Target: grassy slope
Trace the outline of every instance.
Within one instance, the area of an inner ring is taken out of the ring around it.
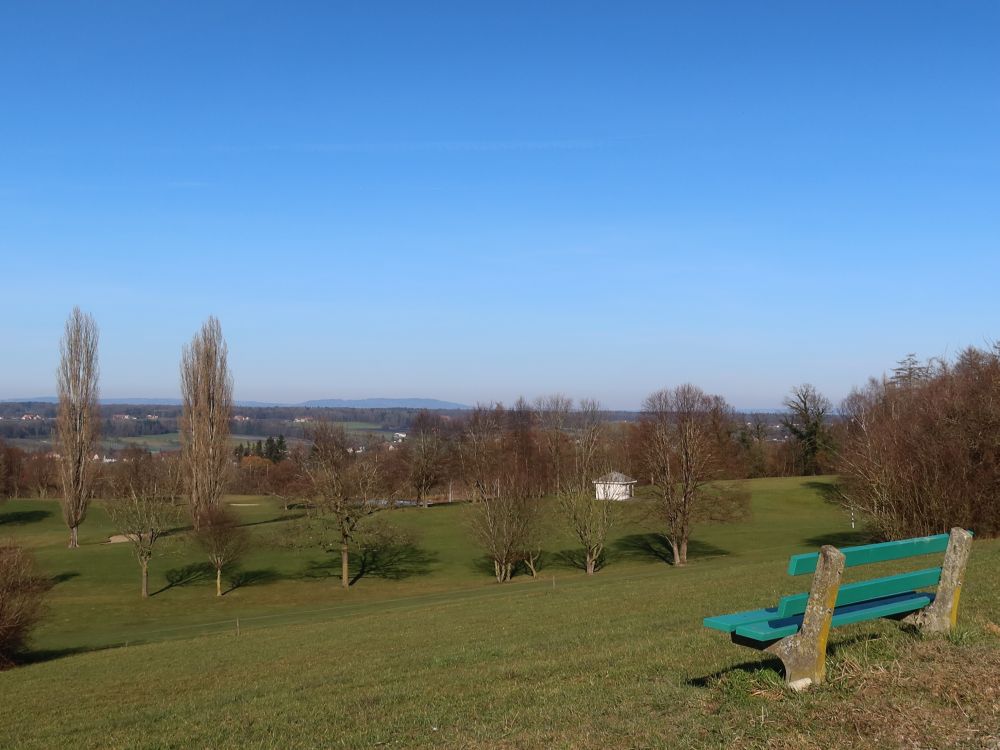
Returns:
[[[755,515],[750,523],[699,529],[693,549],[699,556],[688,569],[671,569],[660,560],[649,522],[633,520],[618,531],[607,567],[591,580],[552,557],[541,581],[522,580],[504,587],[489,583],[464,532],[465,507],[398,510],[398,521],[421,532],[420,545],[434,559],[409,566],[415,574],[401,580],[366,578],[348,593],[302,574],[324,558],[283,547],[261,549],[247,567],[273,571],[272,582],[245,586],[214,602],[208,583],[173,587],[145,602],[135,600],[134,570],[126,547],[88,544],[79,552],[64,551],[57,517],[0,526],[33,546],[45,571],[65,578],[51,592],[51,619],[38,633],[38,649],[67,649],[142,640],[162,642],[67,656],[23,667],[0,676],[0,746],[50,747],[64,744],[69,729],[80,747],[283,746],[659,747],[752,745],[792,738],[789,747],[825,742],[848,747],[855,729],[830,723],[854,697],[853,686],[880,684],[857,673],[838,682],[852,664],[881,675],[886,664],[906,664],[913,648],[927,648],[892,623],[870,623],[834,631],[830,686],[790,700],[779,688],[780,680],[756,652],[732,646],[724,636],[701,628],[702,616],[764,604],[805,584],[783,575],[786,556],[824,541],[852,539],[841,513],[819,501],[815,489],[797,480],[753,481]],[[977,541],[963,601],[964,643],[924,654],[925,659],[996,665],[1000,644],[989,635],[1000,590],[1000,543]],[[948,720],[973,726],[1000,719],[1000,707],[957,699],[965,708]],[[281,513],[267,504],[241,509],[249,522],[271,521]],[[85,527],[85,542],[97,542],[107,531],[98,508]],[[46,507],[26,501],[4,507],[0,519]],[[194,558],[178,539],[168,560],[179,566]],[[255,525],[263,541],[288,523]],[[934,691],[919,691],[910,703],[936,702]],[[946,736],[982,739],[945,723]],[[553,549],[568,547],[568,539],[554,539]]]

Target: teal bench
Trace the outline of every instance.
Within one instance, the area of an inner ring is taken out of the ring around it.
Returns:
[[[704,618],[704,626],[730,634],[734,643],[768,651],[781,658],[785,668],[786,683],[797,690],[822,681],[825,673],[826,645],[830,628],[881,618],[902,619],[916,625],[924,632],[949,632],[956,622],[960,592],[971,545],[972,532],[957,528],[946,534],[838,549],[827,544],[817,553],[793,555],[789,560],[788,573],[793,576],[814,573],[810,592],[785,596],[773,607]],[[844,568],[904,559],[945,552],[943,565],[844,585],[840,584]],[[935,592],[925,591],[936,586]]]

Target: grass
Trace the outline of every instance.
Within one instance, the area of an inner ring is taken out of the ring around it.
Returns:
[[[19,500],[0,508],[0,531],[32,547],[40,566],[57,581],[50,593],[50,616],[37,633],[32,663],[0,676],[0,746],[48,748],[72,742],[78,747],[864,747],[876,736],[885,746],[986,747],[1000,722],[1000,637],[994,632],[1000,588],[1000,543],[976,540],[963,598],[962,633],[950,641],[923,641],[891,622],[866,623],[833,631],[828,684],[797,697],[784,692],[775,663],[700,626],[702,616],[769,604],[806,584],[783,574],[787,556],[827,541],[844,544],[862,540],[840,511],[822,501],[817,484],[794,479],[751,481],[754,517],[746,523],[698,528],[688,568],[669,568],[653,520],[636,515],[618,527],[604,568],[590,580],[561,555],[571,541],[555,530],[540,581],[522,577],[504,587],[492,582],[466,532],[467,505],[392,511],[395,521],[415,534],[414,550],[394,576],[362,578],[348,593],[337,589],[326,555],[288,544],[298,521],[264,499],[232,498],[238,509],[259,543],[244,569],[265,572],[216,601],[207,579],[171,584],[168,574],[198,561],[181,533],[171,540],[166,556],[154,561],[153,598],[138,600],[136,568],[126,545],[100,545],[110,530],[99,506],[82,528],[84,548],[69,552],[54,504]]]

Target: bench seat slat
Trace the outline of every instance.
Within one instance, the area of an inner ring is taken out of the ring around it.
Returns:
[[[929,593],[909,592],[908,593],[852,604],[836,608],[832,618],[831,626],[836,627],[863,621],[872,620],[922,609],[933,601],[934,595]],[[757,621],[739,626],[734,632],[739,636],[756,641],[771,641],[795,634],[799,629],[803,618],[802,614],[791,617]]]
[[[845,557],[845,567],[849,567],[908,558],[916,556],[944,552],[947,548],[949,537],[948,533],[924,537],[882,543],[840,548]],[[788,573],[793,576],[815,572],[818,558],[818,553],[792,555],[789,561]]]
[[[779,616],[777,607],[739,612],[723,615],[708,617],[703,620],[704,626],[710,628],[729,633],[734,631],[741,625],[768,620],[772,620]]]
[[[941,567],[936,567],[844,585],[840,587],[836,603],[838,607],[916,590],[937,585],[940,581]],[[788,617],[805,613],[808,597],[808,592],[782,597],[777,608],[777,617]]]

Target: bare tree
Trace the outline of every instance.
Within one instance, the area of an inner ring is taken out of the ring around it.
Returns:
[[[445,479],[448,459],[448,448],[440,433],[440,424],[425,412],[421,412],[414,421],[409,436],[404,445],[405,458],[409,482],[416,494],[417,503],[426,508],[428,494]]]
[[[15,446],[9,445],[0,440],[0,502],[8,498],[18,496],[21,488],[21,476],[24,460],[24,452]]]
[[[228,368],[228,351],[218,320],[213,316],[206,321],[199,332],[183,350],[181,365],[181,386],[183,406],[181,422],[181,441],[191,513],[196,528],[206,507],[217,505],[224,494],[231,455],[228,444],[232,404],[233,380]]]
[[[207,554],[216,574],[216,596],[222,596],[222,576],[224,569],[235,564],[246,552],[249,542],[248,534],[240,525],[234,513],[222,505],[205,507],[196,535],[197,540]]]
[[[535,532],[540,514],[540,502],[515,480],[507,478],[497,481],[495,492],[484,494],[474,511],[471,522],[474,535],[493,563],[496,579],[500,584],[509,581],[518,562],[524,561],[533,575],[540,550]]]
[[[672,389],[660,390],[647,397],[644,404],[645,452],[646,463],[657,498],[657,505],[665,523],[675,565],[685,565],[687,561],[687,548],[696,507],[703,498],[705,485],[717,476],[719,463],[718,442],[715,425],[718,418],[715,411],[728,408],[722,398],[710,396],[695,386],[688,384]]]
[[[553,394],[536,399],[536,410],[538,414],[541,431],[541,440],[549,467],[553,474],[551,485],[557,493],[561,491],[565,472],[567,435],[573,404],[572,399],[561,394]]]
[[[311,510],[315,519],[334,532],[334,542],[324,545],[338,547],[341,555],[341,586],[346,589],[350,586],[349,564],[351,544],[363,530],[362,523],[385,506],[375,495],[378,488],[379,472],[378,462],[369,451],[360,453],[350,450],[343,427],[322,422],[313,429],[313,450],[305,462],[304,467],[312,503]]]
[[[832,407],[831,402],[810,384],[807,383],[793,388],[791,394],[785,399],[784,404],[789,413],[781,422],[795,439],[799,447],[801,473],[807,475],[819,474],[819,456],[822,450],[827,447],[828,437],[826,419]]]
[[[97,407],[98,399],[98,364],[97,360],[98,330],[93,318],[75,307],[66,323],[64,336],[60,347],[61,355],[57,378],[59,405],[57,425],[60,448],[60,466],[63,491],[62,506],[64,518],[70,531],[69,548],[79,548],[78,529],[86,517],[95,470],[93,455],[97,441],[98,427]]]
[[[11,542],[0,544],[0,670],[11,666],[14,656],[23,648],[32,629],[41,616],[45,588],[45,580],[35,574],[32,560],[29,554]]]
[[[575,451],[574,451],[576,475],[574,479],[574,488],[587,488],[596,475],[596,465],[599,460],[605,431],[605,426],[602,419],[600,403],[596,400],[590,399],[581,399],[578,410],[574,417],[576,432]]]
[[[146,451],[139,449],[129,449],[123,458],[112,483],[115,497],[108,505],[108,513],[114,526],[131,544],[141,571],[141,598],[148,598],[148,568],[156,543],[177,521],[177,509],[174,503],[180,488],[170,480],[170,475],[161,462]]]
[[[570,529],[583,547],[586,575],[593,575],[604,550],[609,532],[616,521],[617,507],[615,501],[597,498],[595,492],[584,487],[578,487],[561,492],[558,497],[559,506]]]
[[[466,483],[473,491],[473,500],[495,495],[500,477],[502,461],[503,413],[502,407],[492,405],[486,406],[478,404],[468,416],[459,446],[459,453],[462,470]]]

